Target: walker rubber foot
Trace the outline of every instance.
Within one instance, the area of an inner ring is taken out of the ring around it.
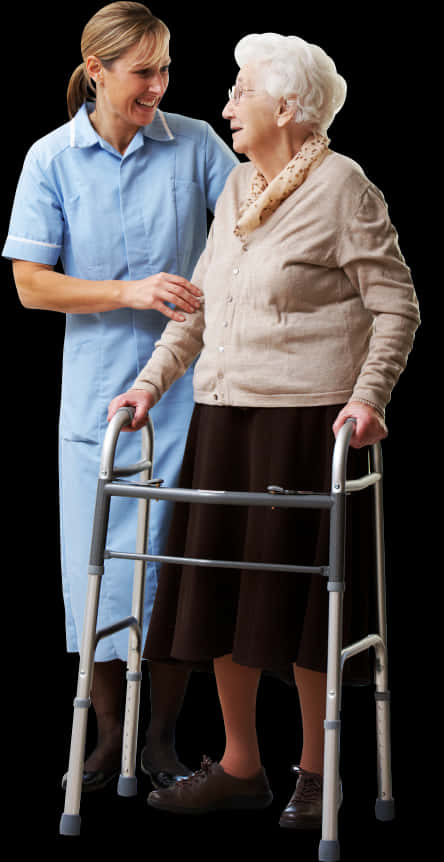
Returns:
[[[375,815],[378,820],[383,821],[392,821],[395,817],[395,804],[394,799],[385,800],[378,798],[375,805]]]
[[[137,777],[129,777],[120,775],[118,783],[117,792],[119,796],[126,797],[133,797],[137,795]]]
[[[339,862],[340,858],[340,850],[339,841],[335,840],[321,840],[319,846],[319,852],[318,859],[322,862]]]
[[[59,831],[61,835],[72,836],[76,836],[80,835],[80,831],[81,817],[78,815],[62,814],[60,822],[60,827]]]

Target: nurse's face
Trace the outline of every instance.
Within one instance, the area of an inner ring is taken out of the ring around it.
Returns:
[[[156,63],[152,62],[153,46],[149,39],[143,39],[115,60],[110,67],[106,68],[98,61],[97,69],[91,64],[90,74],[96,82],[97,109],[108,121],[132,130],[149,124],[153,121],[156,110],[168,86],[170,57],[167,44],[161,57]]]

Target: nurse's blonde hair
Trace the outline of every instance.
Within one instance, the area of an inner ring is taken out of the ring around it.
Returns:
[[[107,69],[126,51],[147,37],[152,43],[153,52],[151,60],[154,65],[161,60],[170,36],[169,30],[163,22],[154,16],[144,4],[136,2],[120,2],[113,2],[100,9],[88,22],[83,31],[81,41],[81,52],[83,61],[75,70],[70,79],[67,92],[68,117],[72,118],[88,99],[95,100],[95,86],[86,69],[85,63],[88,56],[95,55],[103,64]]]

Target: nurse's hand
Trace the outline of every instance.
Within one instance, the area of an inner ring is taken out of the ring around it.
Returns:
[[[137,281],[122,282],[123,305],[136,309],[155,309],[171,319],[182,322],[187,318],[177,310],[172,309],[165,303],[172,303],[179,309],[188,313],[192,313],[200,308],[202,293],[197,287],[181,276],[162,272]]]
[[[135,408],[135,412],[131,424],[122,428],[123,431],[136,431],[146,425],[148,412],[154,405],[154,400],[152,394],[144,390],[132,389],[116,397],[110,402],[108,410],[108,422],[112,418],[119,409],[126,406],[131,406]]]
[[[350,440],[350,445],[354,448],[361,448],[365,446],[372,445],[388,436],[388,430],[382,417],[372,406],[356,401],[354,402],[349,402],[339,413],[333,425],[335,437],[348,418],[354,417],[356,422],[352,436]]]

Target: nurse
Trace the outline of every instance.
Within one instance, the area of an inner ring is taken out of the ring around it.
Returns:
[[[12,260],[15,281],[22,304],[27,308],[55,310],[66,314],[60,421],[60,492],[61,552],[68,652],[78,652],[82,626],[93,513],[102,442],[107,425],[107,405],[116,392],[125,391],[143,367],[168,319],[183,320],[199,307],[200,291],[188,281],[207,238],[207,209],[212,210],[237,159],[206,123],[161,111],[159,105],[169,83],[169,30],[142,3],[114,2],[99,10],[84,28],[81,47],[83,62],[73,73],[68,90],[69,122],[35,143],[27,155],[17,189],[4,256]],[[121,713],[128,634],[126,630],[103,639],[97,648],[92,695],[98,730],[97,745],[84,763],[83,790],[101,789],[119,770],[121,751]],[[188,679],[188,670],[150,663],[151,717],[141,764],[158,788],[190,773],[175,754],[174,731]],[[191,368],[151,413],[155,431],[155,471],[170,485],[176,484],[193,404]],[[103,628],[131,613],[133,565],[130,561],[109,560],[102,583],[98,625]],[[112,501],[108,546],[128,550],[135,546],[137,501],[117,500]],[[160,554],[169,528],[170,509],[159,502],[151,507],[149,553]],[[117,463],[132,463],[140,459],[140,441],[124,433],[118,443]],[[157,566],[148,564],[143,634],[145,638],[157,583]]]

